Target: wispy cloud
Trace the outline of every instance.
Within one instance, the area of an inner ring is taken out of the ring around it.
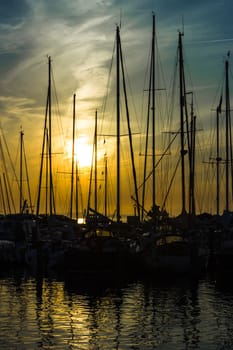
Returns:
[[[51,55],[55,83],[62,113],[68,121],[71,115],[72,93],[77,92],[77,108],[80,125],[85,129],[88,124],[89,135],[92,135],[91,124],[95,109],[101,109],[104,99],[115,37],[115,24],[121,24],[121,34],[123,53],[129,79],[132,87],[132,93],[138,112],[141,108],[141,101],[139,97],[143,92],[145,78],[151,41],[151,12],[155,11],[158,42],[161,60],[167,81],[171,80],[177,48],[178,31],[184,29],[184,45],[185,61],[193,78],[195,88],[200,94],[200,107],[206,119],[211,104],[213,92],[222,69],[222,57],[231,49],[233,28],[232,16],[233,4],[231,0],[221,1],[200,0],[192,1],[181,0],[177,1],[171,0],[136,0],[132,1],[114,0],[58,0],[54,1],[40,0],[9,0],[0,2],[0,110],[2,122],[13,136],[22,125],[33,146],[42,133],[47,87],[47,55]],[[66,122],[70,129],[71,123]]]

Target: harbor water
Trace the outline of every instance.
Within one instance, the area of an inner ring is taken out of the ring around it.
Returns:
[[[173,350],[184,350],[191,349],[214,350],[233,349],[233,287],[218,285],[213,277],[205,276],[197,280],[177,279],[170,281],[157,281],[153,278],[118,281],[103,279],[97,276],[81,276],[73,275],[66,278],[55,276],[48,277],[31,275],[24,271],[1,273],[0,280],[0,350],[24,350],[41,349],[72,350],[76,349],[85,350],[110,349],[129,350],[150,350],[154,349]]]

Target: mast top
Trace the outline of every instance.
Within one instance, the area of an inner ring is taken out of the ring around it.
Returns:
[[[183,36],[184,36],[184,18],[182,15],[182,30],[180,31],[179,29],[178,32],[180,37]]]

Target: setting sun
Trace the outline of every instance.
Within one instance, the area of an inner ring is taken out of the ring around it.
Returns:
[[[75,161],[77,158],[78,164],[78,166],[82,168],[89,167],[91,166],[92,160],[92,156],[93,146],[88,143],[88,138],[86,137],[81,137],[81,138],[75,141],[75,150],[74,148]],[[66,148],[66,152],[67,158],[71,159],[72,157],[72,142],[70,139],[67,143]]]

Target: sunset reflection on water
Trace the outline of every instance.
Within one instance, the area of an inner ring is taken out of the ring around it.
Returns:
[[[121,283],[100,285],[98,279],[83,281],[76,276],[68,281],[63,280],[31,277],[20,274],[2,277],[0,291],[0,349],[8,349],[97,349],[208,349],[229,349],[233,343],[233,331],[232,321],[233,307],[233,295],[231,291],[224,292],[217,289],[214,283],[206,279],[199,281],[177,281],[173,283],[160,284],[146,281],[133,281]]]

